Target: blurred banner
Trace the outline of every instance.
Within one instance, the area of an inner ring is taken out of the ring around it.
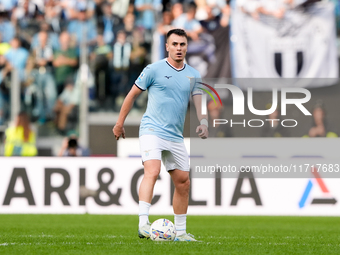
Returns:
[[[22,214],[31,213],[63,213],[120,214],[135,214],[138,218],[138,190],[143,174],[141,159],[119,158],[2,158],[0,176],[0,213],[18,213]],[[255,179],[247,175],[240,175],[236,178],[192,178],[188,214],[205,215],[326,215],[340,216],[339,198],[340,192],[339,180],[323,178],[322,173],[317,177],[289,179]],[[153,205],[150,210],[150,214],[172,214],[172,195],[174,188],[166,171],[163,168],[154,189]]]
[[[256,18],[245,12],[240,8],[236,7],[232,16],[232,27],[231,31],[233,76],[237,78],[338,78],[338,58],[336,40],[336,26],[334,10],[334,4],[321,2],[303,10],[298,8],[287,10],[284,16],[280,18],[261,14]],[[305,87],[314,87],[325,86],[334,84],[334,80],[330,79],[329,83],[319,84],[314,84],[312,79]]]

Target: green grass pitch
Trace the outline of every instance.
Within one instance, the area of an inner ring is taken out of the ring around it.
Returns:
[[[133,254],[264,254],[340,254],[340,217],[289,217],[257,216],[188,216],[187,228],[200,242],[155,242],[144,239],[138,239],[137,230],[138,217],[127,215],[0,215],[0,254]],[[150,222],[160,218],[167,218],[173,221],[173,216],[150,216]]]

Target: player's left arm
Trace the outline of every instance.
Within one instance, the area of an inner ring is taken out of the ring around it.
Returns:
[[[208,122],[207,115],[202,115],[201,107],[202,95],[200,94],[195,94],[197,95],[193,95],[193,99],[196,110],[197,117],[200,123],[200,125],[196,127],[196,132],[200,138],[204,139],[208,138],[209,133],[208,130]]]

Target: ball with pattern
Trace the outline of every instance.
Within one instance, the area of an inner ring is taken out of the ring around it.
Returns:
[[[176,235],[176,230],[174,225],[170,220],[166,219],[159,219],[155,221],[154,221],[151,226],[150,231],[151,232],[150,239],[154,241],[173,241]]]

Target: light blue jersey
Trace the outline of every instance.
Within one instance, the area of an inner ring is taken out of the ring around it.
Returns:
[[[186,113],[190,97],[190,95],[201,94],[201,91],[197,87],[196,83],[202,80],[197,70],[186,64],[182,69],[176,69],[165,59],[146,66],[143,71],[135,82],[135,85],[142,90],[148,89],[148,100],[147,109],[142,119],[139,132],[139,136],[146,135],[155,135],[163,139],[174,142],[183,142],[183,131]]]

